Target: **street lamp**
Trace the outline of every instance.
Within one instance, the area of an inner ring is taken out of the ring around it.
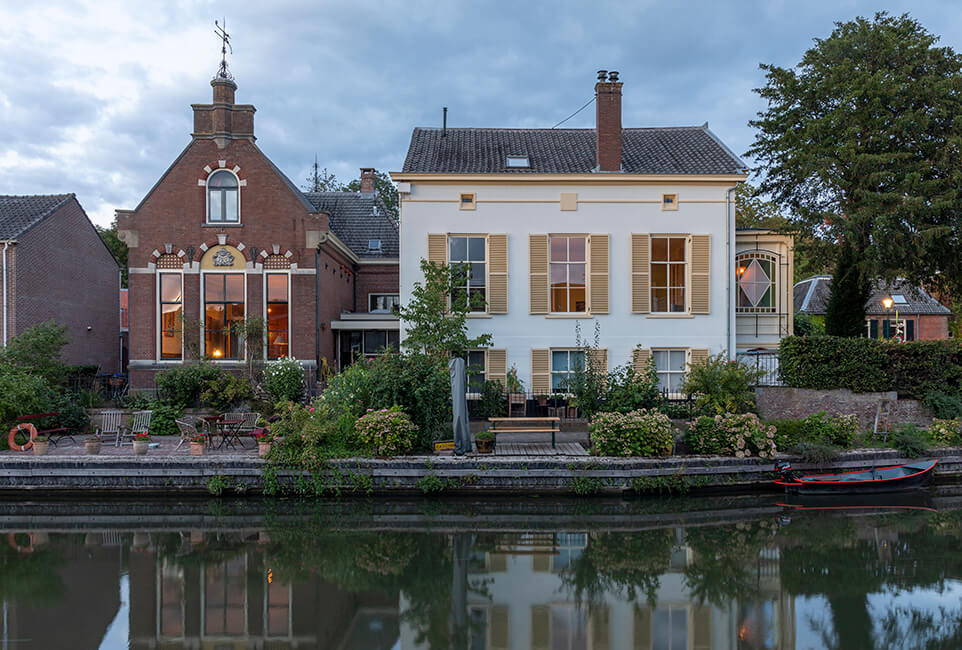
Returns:
[[[885,296],[881,301],[887,312],[887,316],[889,311],[893,305],[895,301],[891,296]],[[895,312],[895,327],[896,337],[899,336],[900,332],[898,310],[897,306]]]

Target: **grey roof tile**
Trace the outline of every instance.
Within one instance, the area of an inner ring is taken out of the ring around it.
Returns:
[[[313,192],[303,194],[315,210],[330,214],[330,227],[334,234],[346,244],[360,257],[365,259],[388,258],[397,258],[399,254],[398,226],[375,193],[337,192]],[[381,253],[373,252],[369,247],[370,240],[381,240]]]
[[[491,128],[448,128],[445,136],[439,128],[414,128],[403,172],[442,173],[591,173],[597,167],[595,129],[513,129]],[[623,172],[637,174],[730,174],[743,172],[747,166],[716,138],[706,126],[623,129]],[[530,163],[528,168],[506,167],[507,155],[528,155]]]
[[[36,224],[54,212],[63,205],[74,198],[74,193],[55,195],[36,195],[24,196],[0,195],[0,239],[14,239]]]
[[[901,314],[939,314],[950,315],[951,311],[929,295],[926,291],[900,278],[888,283],[880,279],[873,282],[872,294],[866,305],[866,313],[870,315],[883,315],[894,312],[896,306]],[[794,303],[796,312],[819,315],[825,314],[831,291],[832,278],[828,276],[816,276],[799,282],[794,287]],[[886,310],[881,302],[884,297],[895,294],[904,296],[906,303],[894,305],[892,310]],[[816,283],[807,304],[803,305],[805,296],[808,295],[811,283]]]

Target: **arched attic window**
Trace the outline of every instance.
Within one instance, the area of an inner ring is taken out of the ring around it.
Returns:
[[[207,196],[208,222],[215,223],[239,223],[239,205],[238,182],[237,177],[228,170],[218,170],[209,176],[207,183]]]
[[[736,268],[738,291],[736,311],[740,313],[775,313],[777,308],[776,295],[776,281],[778,270],[778,256],[768,252],[755,250],[739,253],[736,257]]]

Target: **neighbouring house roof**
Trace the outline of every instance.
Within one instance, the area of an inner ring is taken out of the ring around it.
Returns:
[[[367,193],[340,191],[331,192],[311,192],[303,194],[317,211],[325,212],[330,215],[330,230],[360,258],[370,259],[399,257],[399,241],[398,226],[376,193]],[[380,241],[380,251],[374,250],[370,245],[375,241]]]
[[[15,239],[53,213],[76,196],[72,193],[56,195],[34,195],[24,196],[0,195],[0,240],[6,240]]]
[[[446,128],[414,128],[403,171],[415,173],[507,173],[514,174],[537,173],[592,173],[597,167],[595,129],[518,129],[496,128]],[[745,171],[746,165],[711,133],[706,124],[702,126],[651,128],[627,128],[622,131],[622,164],[624,173],[639,174],[739,174]],[[528,156],[530,167],[507,167],[508,155]]]
[[[872,294],[866,306],[866,314],[871,315],[884,315],[897,309],[902,314],[933,314],[950,315],[951,311],[920,288],[900,278],[890,282],[879,280],[873,282]],[[828,301],[831,291],[832,276],[821,275],[805,279],[795,284],[793,298],[795,312],[816,315],[825,315]],[[887,296],[903,296],[904,302],[893,304],[892,310],[886,310],[880,301]]]

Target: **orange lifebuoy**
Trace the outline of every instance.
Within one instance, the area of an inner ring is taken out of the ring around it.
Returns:
[[[24,554],[28,554],[34,552],[33,543],[33,539],[32,535],[28,535],[29,540],[29,545],[25,546],[20,546],[16,540],[16,533],[10,533],[8,536],[8,542],[11,547],[19,553]]]
[[[8,436],[8,445],[11,450],[18,451],[26,451],[31,448],[38,434],[36,427],[32,424],[26,423],[18,425],[10,430]],[[18,432],[29,433],[29,440],[23,445],[17,445],[15,439]]]

